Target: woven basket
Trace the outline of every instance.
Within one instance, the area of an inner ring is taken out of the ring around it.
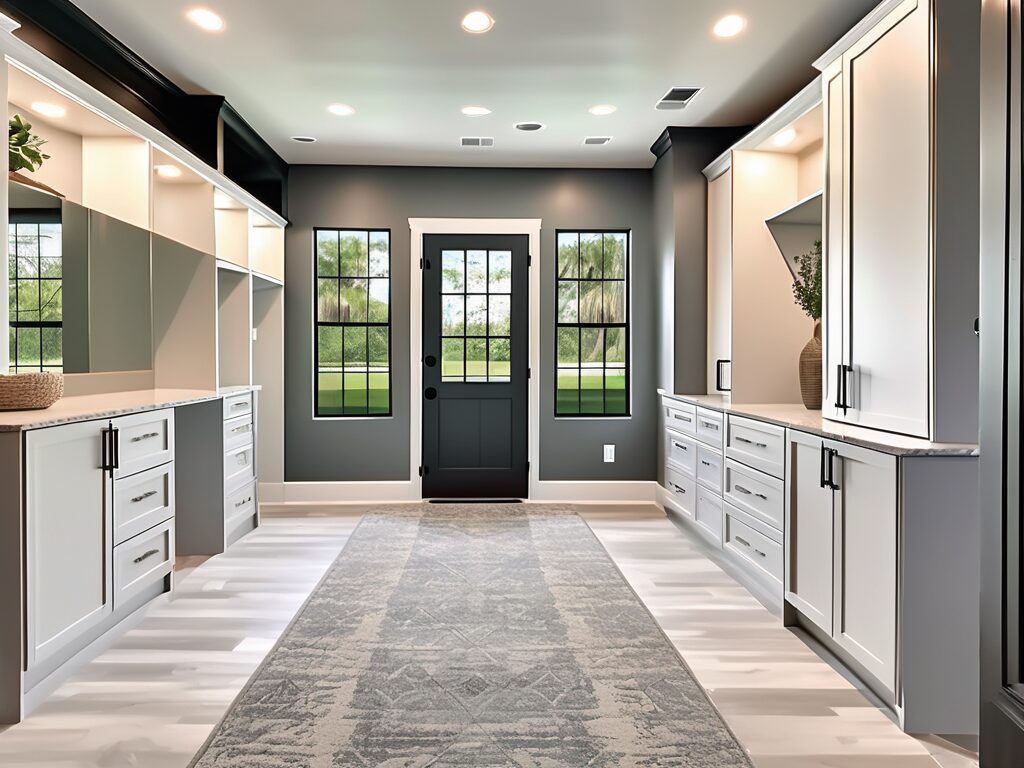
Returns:
[[[63,396],[64,384],[63,374],[54,372],[34,372],[12,375],[0,375],[0,411],[47,409]]]

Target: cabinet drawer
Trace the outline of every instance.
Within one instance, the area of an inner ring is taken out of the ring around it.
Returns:
[[[704,408],[698,408],[696,414],[696,433],[698,438],[704,442],[721,451],[724,446],[724,414]]]
[[[723,478],[723,457],[720,452],[699,443],[697,449],[697,457],[696,474],[698,481],[708,488],[721,495]]]
[[[739,462],[753,467],[776,477],[784,479],[785,453],[785,429],[771,424],[730,415],[728,420],[726,456]]]
[[[696,407],[692,405],[675,401],[666,401],[665,414],[665,427],[680,431],[689,435],[696,435]]]
[[[252,392],[248,392],[243,394],[225,397],[223,401],[224,415],[224,420],[229,420],[238,417],[252,414],[253,410]]]
[[[694,479],[683,474],[673,468],[666,468],[666,476],[665,483],[671,503],[688,517],[693,518],[695,514],[696,504],[696,483]]]
[[[665,455],[666,463],[675,467],[691,477],[696,477],[697,459],[697,441],[671,430],[666,430],[665,439]]]
[[[231,420],[225,421],[224,426],[224,447],[225,451],[251,444],[254,442],[254,424],[251,413]]]
[[[252,444],[226,451],[224,461],[224,476],[225,490],[230,492],[255,479],[254,456],[254,449]]]
[[[695,521],[721,546],[723,539],[723,502],[721,497],[705,488],[697,487],[697,502],[695,512]]]
[[[741,562],[751,565],[756,572],[768,578],[773,585],[777,586],[781,594],[783,582],[784,562],[782,543],[769,536],[765,530],[756,528],[759,524],[731,505],[726,502],[725,513],[724,547],[740,558]]]
[[[173,517],[174,513],[174,462],[114,481],[114,500],[113,509],[114,531],[114,545],[119,544]]]
[[[163,523],[121,544],[114,548],[114,609],[116,610],[148,587],[159,581],[172,572],[174,560],[174,525],[172,520]]]
[[[776,529],[782,532],[785,506],[784,481],[731,460],[726,460],[724,496],[731,504]]]
[[[228,494],[225,499],[225,506],[224,511],[226,524],[229,528],[231,523],[238,519],[253,516],[256,512],[256,490],[255,483],[250,483]]]
[[[117,435],[115,451],[116,466],[114,478],[126,477],[169,462],[174,458],[174,409],[167,409],[113,419],[111,423],[117,430]]]

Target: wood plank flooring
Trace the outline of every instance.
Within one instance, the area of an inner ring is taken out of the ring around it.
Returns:
[[[191,558],[179,560],[174,598],[156,601],[137,625],[67,680],[25,721],[0,733],[0,765],[57,768],[184,768],[343,546],[364,510],[357,507],[312,508],[264,519],[264,525],[225,554],[211,559]],[[941,741],[907,736],[848,681],[781,625],[780,621],[708,558],[687,534],[654,507],[592,506],[579,510],[694,671],[759,768],[969,768],[978,765],[975,757]]]

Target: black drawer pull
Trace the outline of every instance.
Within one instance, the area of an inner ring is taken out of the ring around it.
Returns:
[[[146,552],[133,560],[133,564],[139,564],[143,562],[151,557],[160,553],[160,549],[151,549]]]
[[[702,465],[706,466],[707,467],[711,467],[712,465],[711,463],[705,460],[701,460]]]
[[[140,495],[132,498],[130,503],[138,503],[154,496],[158,493],[156,490],[152,490]]]
[[[161,433],[159,432],[150,432],[139,436],[133,437],[131,440],[132,443],[138,443],[147,440],[155,438],[160,437]]]
[[[248,498],[235,503],[235,507],[236,509],[245,505],[252,502],[252,496],[248,497]]]
[[[759,493],[755,493],[754,495],[758,498],[762,499],[764,501],[768,501],[768,497],[766,495]]]
[[[679,486],[674,484],[671,484],[675,492],[681,494],[685,495],[686,493],[686,489]]]
[[[688,451],[690,447],[686,445],[673,440],[672,445],[676,448],[683,451]]]
[[[734,488],[741,493],[748,495],[753,495],[751,491],[740,485],[734,483]]]

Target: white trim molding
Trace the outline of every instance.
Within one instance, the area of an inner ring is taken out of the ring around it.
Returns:
[[[540,496],[539,478],[540,323],[541,219],[414,218],[410,218],[410,315],[409,332],[410,354],[410,477],[416,489],[416,498],[422,498],[422,481],[418,474],[422,461],[422,368],[422,271],[419,264],[423,256],[423,236],[431,234],[527,235],[529,239],[529,255],[533,258],[529,273],[529,366],[534,373],[529,382],[528,428],[529,494],[531,499]]]

